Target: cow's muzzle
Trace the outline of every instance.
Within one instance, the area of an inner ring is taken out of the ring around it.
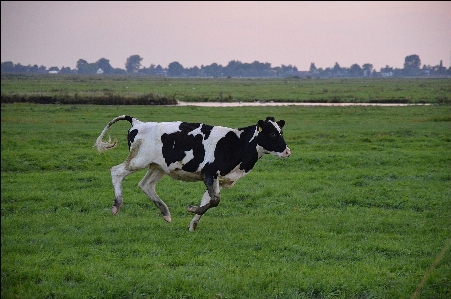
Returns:
[[[291,155],[291,151],[287,146],[286,149],[281,153],[278,155],[282,158],[287,158]]]

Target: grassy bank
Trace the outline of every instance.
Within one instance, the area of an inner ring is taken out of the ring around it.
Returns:
[[[42,105],[23,104],[2,104],[1,195],[1,298],[410,298],[442,249],[451,238],[451,108],[446,106],[381,107],[262,107],[217,108],[141,106]],[[186,212],[186,206],[199,203],[204,190],[202,183],[186,183],[164,178],[156,189],[171,210],[173,223],[169,224],[162,219],[158,210],[136,185],[145,173],[141,171],[126,178],[124,182],[124,207],[116,217],[109,212],[114,197],[109,168],[122,162],[127,155],[127,122],[116,123],[108,133],[120,142],[116,149],[99,154],[91,146],[110,119],[124,113],[144,121],[184,120],[233,127],[240,127],[253,124],[269,115],[286,120],[284,135],[293,155],[284,160],[269,156],[262,158],[249,175],[241,179],[232,189],[223,189],[221,204],[203,217],[195,233],[187,232],[192,215]],[[448,250],[430,272],[418,298],[451,298],[451,254]]]

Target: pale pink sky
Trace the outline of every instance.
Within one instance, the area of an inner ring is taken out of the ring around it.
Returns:
[[[397,68],[403,68],[405,56],[418,54],[423,65],[437,65],[442,60],[444,66],[449,67],[451,58],[451,2],[279,2],[68,2],[19,2],[1,1],[1,62],[10,61],[24,65],[65,66],[75,68],[78,60],[83,59],[91,63],[103,58],[108,59],[113,67],[125,68],[126,58],[136,54],[142,57],[142,67],[148,67],[153,64],[167,67],[169,63],[177,61],[186,68],[217,63],[226,66],[231,59],[247,63],[255,61],[271,63],[272,67],[291,64],[302,70],[308,70],[312,61],[319,68],[333,67],[336,61],[344,68],[356,64],[372,63],[377,70],[387,65]]]

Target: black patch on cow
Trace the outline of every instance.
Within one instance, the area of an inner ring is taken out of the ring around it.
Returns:
[[[204,135],[204,140],[208,139],[210,135],[213,128],[213,126],[203,124],[201,130],[201,131]]]
[[[232,132],[228,132],[224,137],[219,140],[216,146],[214,156],[214,161],[205,165],[202,170],[202,174],[207,177],[211,176],[216,179],[218,175],[218,171],[222,175],[228,174],[241,160],[241,150],[239,138],[236,134]]]
[[[192,123],[182,122],[179,127],[179,129],[183,132],[190,132],[196,129],[202,125],[199,123]]]
[[[133,125],[133,117],[129,116],[125,116],[124,119],[128,121],[129,121],[130,124]]]
[[[215,157],[214,164],[216,164],[217,169],[220,173],[220,175],[224,175],[228,174],[232,170],[242,161],[243,153],[243,147],[239,138],[234,132],[230,131],[222,138],[218,142],[216,146],[215,153]]]
[[[181,123],[179,127],[180,131],[169,134],[166,133],[162,135],[161,140],[163,144],[162,151],[163,156],[168,167],[173,163],[183,160],[186,156],[185,152],[193,150],[193,157],[187,164],[182,166],[182,170],[189,172],[196,172],[200,164],[204,160],[205,150],[202,141],[202,135],[198,134],[194,136],[188,134],[197,128],[202,124],[188,123]]]
[[[200,127],[200,130],[204,136],[203,138],[204,140],[208,139],[210,135],[213,128],[214,127],[209,125],[198,123],[192,123],[182,122],[179,127],[179,128],[182,132],[186,132],[188,135],[188,133],[193,131]]]
[[[132,129],[134,130],[129,130],[128,135],[128,146],[130,150],[131,145],[134,141],[135,138],[138,133],[138,130],[136,129]]]
[[[255,164],[258,160],[258,154],[256,149],[257,139],[252,139],[257,129],[256,125],[242,129],[240,139],[243,145],[243,160],[240,169],[246,171],[244,172],[249,172],[253,168]]]

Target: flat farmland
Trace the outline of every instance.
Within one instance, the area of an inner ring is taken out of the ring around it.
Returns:
[[[451,107],[446,105],[398,107],[237,107],[219,108],[167,106],[109,105],[45,105],[18,103],[1,105],[1,298],[412,298],[451,298],[451,254],[448,248],[451,241]],[[267,155],[262,158],[250,173],[230,189],[223,189],[220,206],[206,212],[194,234],[187,231],[192,215],[185,210],[191,204],[198,204],[205,189],[202,183],[187,183],[165,178],[157,185],[157,191],[171,211],[173,223],[166,223],[155,206],[137,186],[146,171],[139,171],[124,180],[124,206],[116,217],[109,212],[114,198],[109,168],[124,161],[128,153],[126,135],[129,125],[126,121],[115,124],[107,133],[120,141],[116,149],[100,154],[92,147],[103,128],[112,118],[124,114],[131,115],[143,121],[165,121],[180,120],[232,127],[249,126],[270,115],[285,120],[284,136],[293,154],[286,160]]]
[[[79,104],[174,104],[178,101],[189,102],[251,102],[255,101],[268,102],[354,103],[451,103],[451,78],[406,78],[398,79],[394,78],[380,79],[312,79],[286,78],[264,79],[228,78],[158,78],[146,76],[118,75],[5,75],[1,76],[2,102],[25,102]]]

